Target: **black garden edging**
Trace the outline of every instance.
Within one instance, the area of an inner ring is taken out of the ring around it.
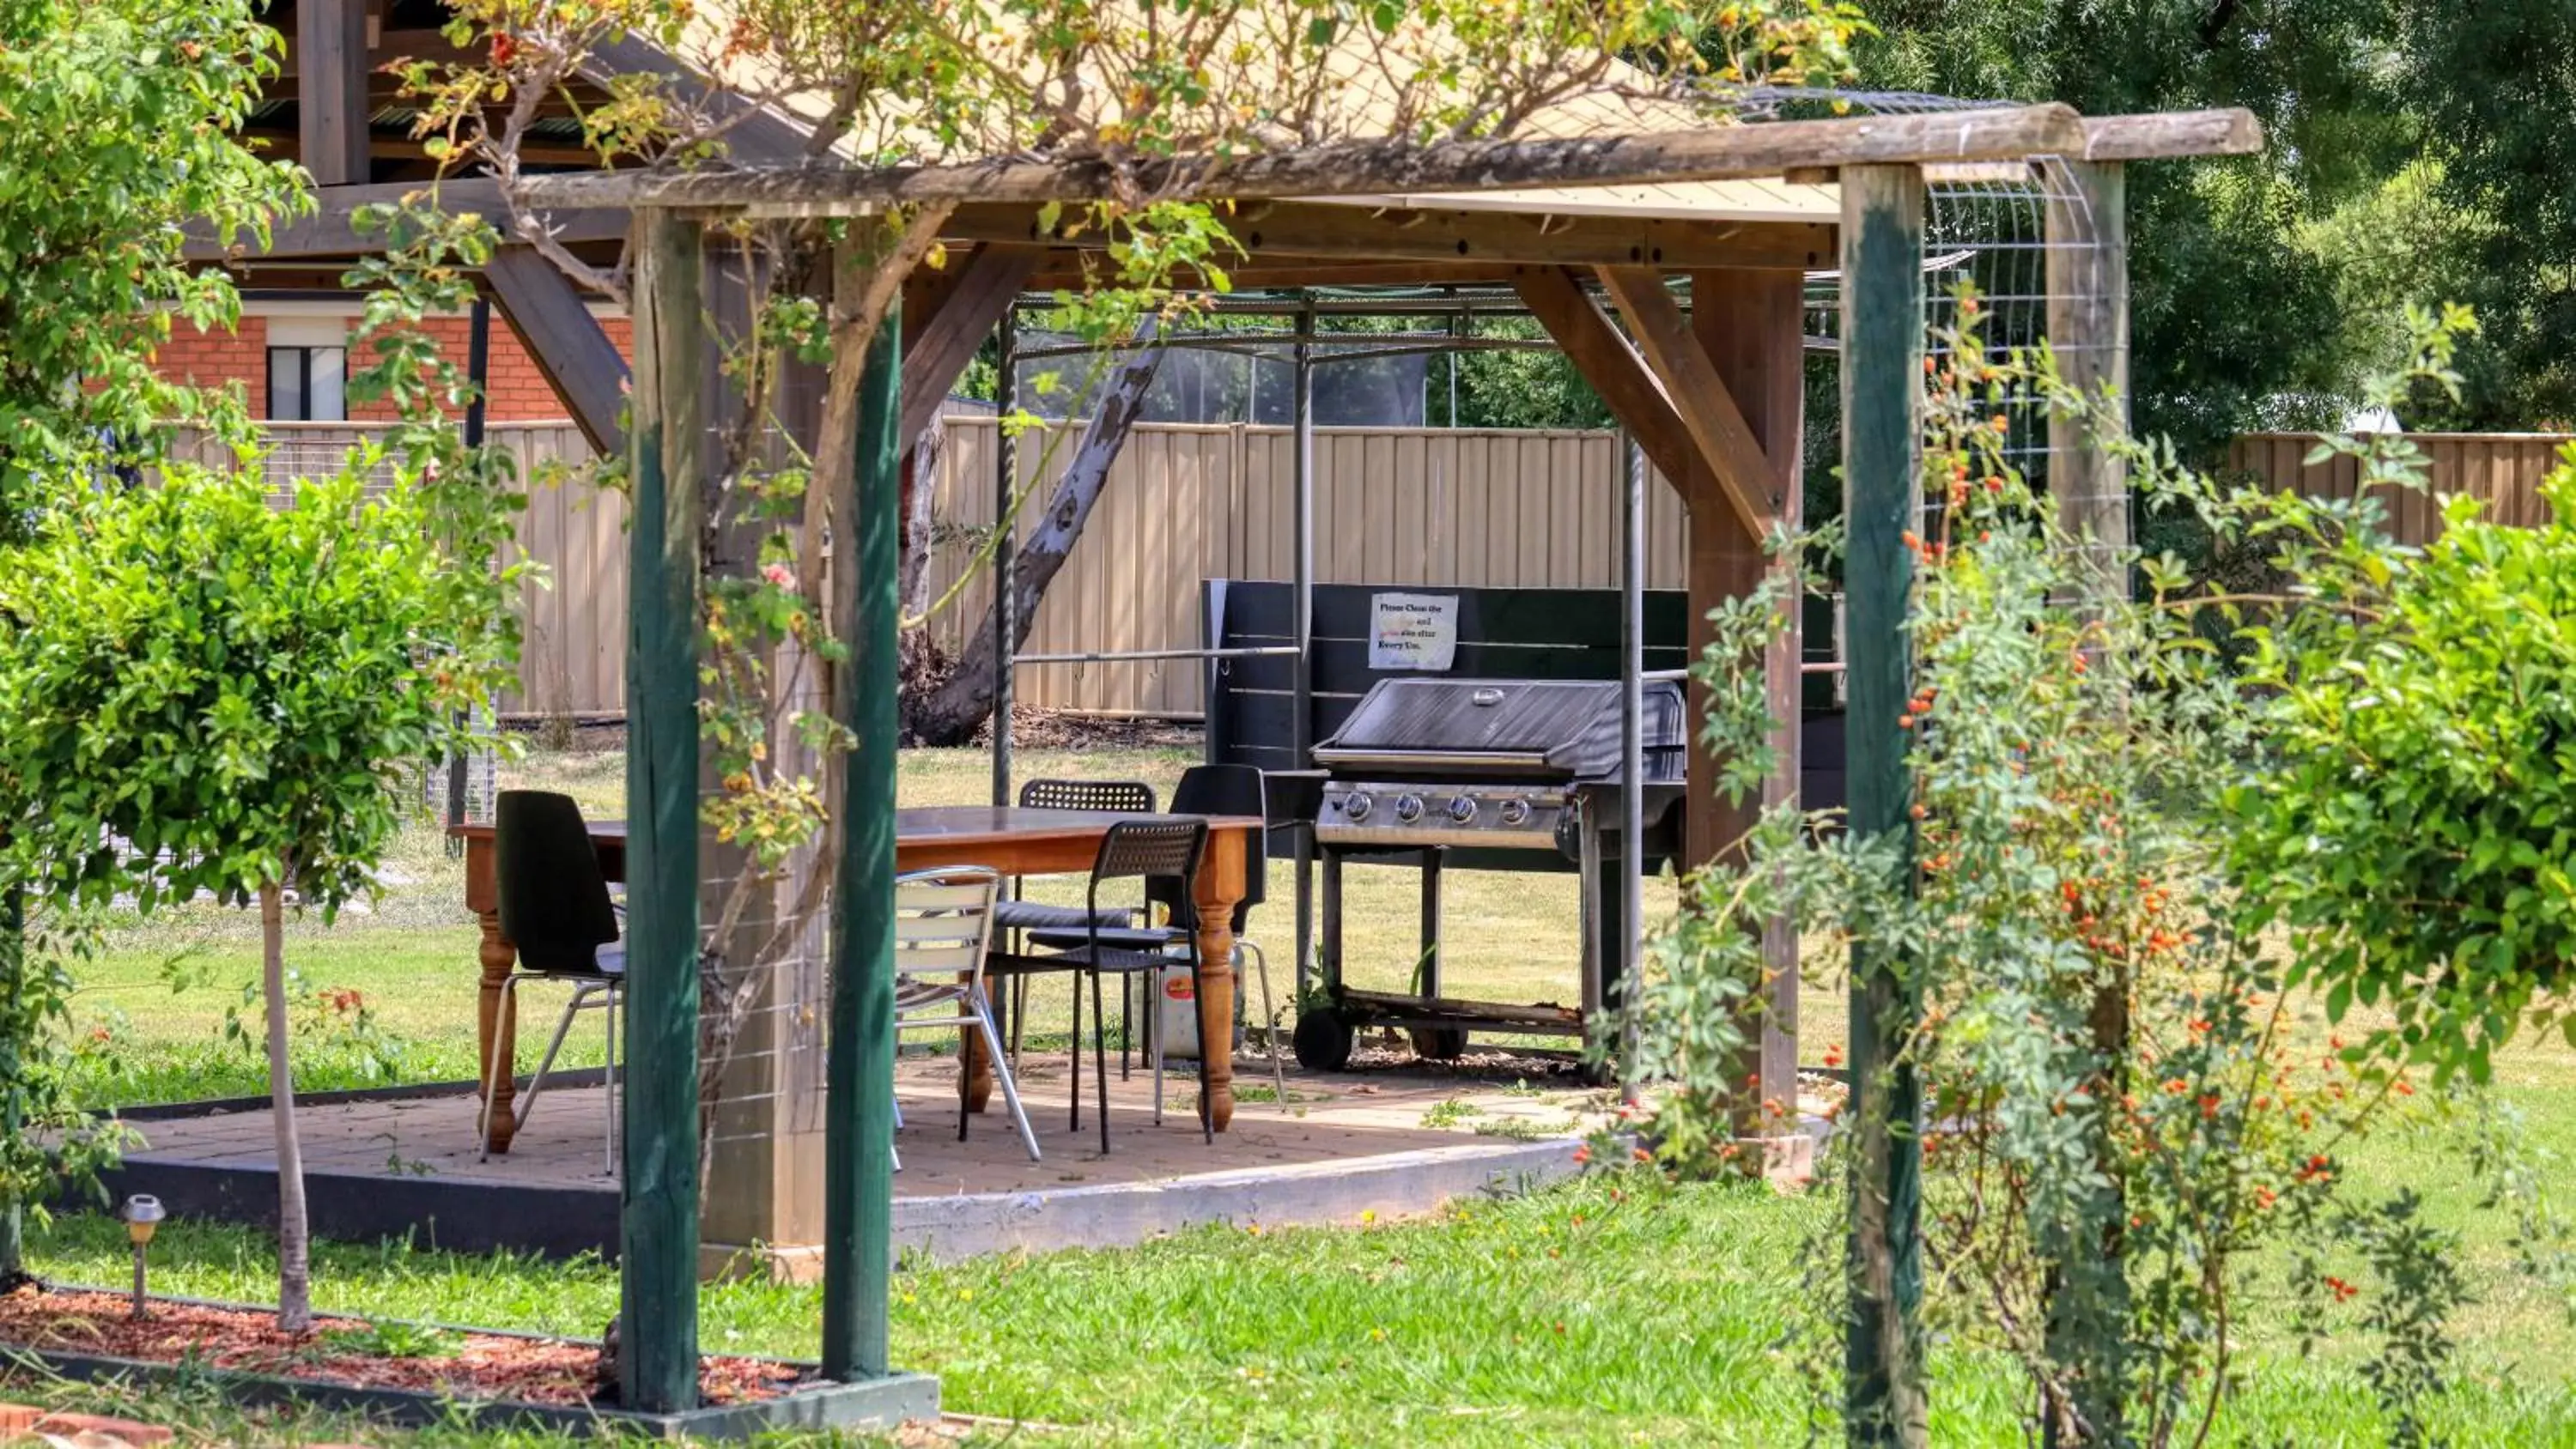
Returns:
[[[617,1433],[666,1440],[741,1440],[776,1431],[882,1427],[901,1421],[936,1417],[939,1411],[939,1381],[931,1375],[903,1372],[860,1383],[814,1383],[765,1399],[662,1415],[599,1405],[565,1406],[510,1400],[475,1400],[426,1391],[358,1386],[322,1380],[0,1344],[0,1366],[34,1367],[68,1379],[154,1385],[218,1386],[237,1405],[312,1407],[357,1414],[391,1425],[419,1427],[466,1423],[485,1429],[540,1427],[559,1431]],[[444,1331],[596,1347],[592,1342],[501,1329],[440,1326]],[[195,1299],[157,1298],[153,1301],[252,1313],[274,1312],[273,1308]],[[64,1292],[102,1291],[59,1284]]]

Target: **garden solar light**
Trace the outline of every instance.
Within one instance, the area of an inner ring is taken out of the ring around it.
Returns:
[[[134,1255],[134,1273],[131,1316],[139,1319],[146,1315],[146,1268],[147,1248],[159,1223],[167,1214],[157,1198],[147,1195],[133,1195],[124,1202],[121,1214],[127,1224]]]

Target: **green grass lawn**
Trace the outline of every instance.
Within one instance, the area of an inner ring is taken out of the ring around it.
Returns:
[[[900,1274],[894,1321],[899,1362],[938,1373],[953,1411],[1049,1427],[979,1439],[1082,1444],[1781,1444],[1801,1441],[1808,1390],[1796,1360],[1773,1348],[1798,1311],[1801,1252],[1831,1228],[1836,1199],[1711,1186],[1652,1192],[1596,1179],[1518,1200],[1470,1203],[1440,1220],[1350,1230],[1200,1231],[1126,1251],[1004,1258]],[[410,1081],[471,1076],[477,932],[461,908],[461,869],[427,830],[401,842],[385,897],[366,913],[294,925],[289,960],[309,985],[363,993],[381,1052],[329,1034],[299,1044],[299,1080],[306,1089],[366,1084],[380,1054]],[[2508,1220],[2486,1211],[2441,1128],[2386,1132],[2347,1166],[2361,1188],[2422,1190],[2433,1222],[2460,1232],[2477,1300],[2460,1315],[2459,1387],[2443,1409],[2454,1443],[2576,1446],[2576,1338],[2561,1294],[2518,1270]],[[257,966],[255,924],[243,913],[204,907],[115,931],[75,1005],[83,1034],[107,1033],[88,1055],[93,1099],[107,1104],[262,1092],[260,1059],[222,1034]],[[595,1335],[615,1312],[613,1269],[412,1251],[399,1245],[324,1245],[316,1292],[326,1309]],[[2215,1444],[2366,1445],[2386,1440],[2361,1376],[2358,1328],[2340,1323],[2315,1361],[2297,1354],[2285,1295],[2263,1292],[2245,1329],[2249,1388]],[[1458,876],[1450,887],[1452,989],[1510,1000],[1570,999],[1574,987],[1571,877]],[[274,1295],[270,1249],[256,1230],[175,1223],[155,1245],[156,1283],[170,1291],[256,1302]],[[707,1289],[701,1334],[708,1349],[811,1355],[820,1311],[814,1290],[737,1282]],[[2023,1444],[2015,1375],[1993,1359],[1940,1345],[1933,1359],[1938,1444]],[[1413,877],[1355,871],[1351,894],[1354,981],[1398,986],[1411,972]],[[2499,1096],[2530,1117],[2532,1139],[2564,1161],[2576,1156],[2576,1051],[2528,1045],[2502,1059]],[[357,1433],[345,1423],[246,1418],[209,1392],[161,1392],[133,1401],[140,1414],[187,1423],[203,1442],[288,1442]],[[34,1236],[38,1267],[65,1280],[116,1282],[126,1262],[118,1225],[78,1215]],[[601,816],[623,813],[615,755],[545,755],[512,767],[510,782],[566,787]],[[1187,752],[1022,752],[1022,774],[1134,776],[1169,791]],[[907,804],[983,800],[986,762],[975,752],[912,752],[902,766]],[[1842,1037],[1841,999],[1820,989],[1805,1004],[1807,1055]],[[1253,917],[1284,978],[1290,925],[1283,872],[1272,908]],[[10,1392],[96,1406],[113,1391],[21,1380]],[[442,1431],[391,1444],[540,1442]]]

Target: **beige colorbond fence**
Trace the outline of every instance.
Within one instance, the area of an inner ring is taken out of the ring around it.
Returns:
[[[1620,448],[1608,433],[1321,429],[1316,434],[1315,558],[1318,582],[1441,586],[1603,587],[1617,584]],[[1020,652],[1042,654],[1190,649],[1200,646],[1199,581],[1206,577],[1287,580],[1293,572],[1293,437],[1275,427],[1147,425],[1136,428],[1077,544],[1051,586]],[[1028,665],[1017,674],[1017,698],[1033,706],[1115,714],[1194,716],[1202,710],[1200,663],[1171,661]],[[934,505],[945,528],[931,565],[934,598],[970,566],[994,515],[996,421],[980,418],[951,418]],[[1683,515],[1677,496],[1657,479],[1649,484],[1649,583],[1655,587],[1680,587],[1684,568]],[[979,574],[929,624],[935,642],[953,652],[981,622],[991,593]],[[1059,470],[1074,450],[1078,427],[1019,439],[1022,474]],[[1023,533],[1044,499],[1037,496],[1022,509]]]
[[[1315,537],[1318,582],[1431,586],[1608,587],[1617,584],[1619,444],[1609,433],[1318,429]],[[1130,440],[1073,554],[1049,591],[1023,653],[1128,652],[1199,647],[1199,580],[1208,577],[1284,580],[1292,573],[1292,437],[1284,427],[1141,425]],[[622,713],[627,601],[623,495],[571,486],[534,488],[519,541],[547,578],[522,589],[527,644],[511,712],[555,717]],[[1199,664],[1181,660],[1023,667],[1017,695],[1034,706],[1115,714],[1194,716],[1201,710]],[[2418,435],[2439,493],[2472,492],[2508,522],[2532,523],[2542,515],[2537,489],[2565,435]],[[932,589],[940,597],[972,563],[978,535],[993,519],[995,420],[951,416],[938,470]],[[2356,472],[2348,459],[2305,467],[2313,435],[2257,434],[2236,440],[2230,464],[2289,487],[2350,495]],[[269,471],[280,481],[332,468],[367,427],[277,423]],[[590,457],[584,439],[569,423],[494,424],[489,436],[513,450],[527,479]],[[1658,479],[1649,483],[1648,584],[1661,589],[1684,584],[1684,517],[1676,495]],[[933,639],[952,652],[984,617],[989,582],[978,572],[929,623]],[[1068,461],[1078,428],[1020,439],[1024,475]],[[2401,535],[2420,542],[2439,522],[2430,500],[2408,496],[2394,510]]]
[[[2576,439],[2575,434],[2417,434],[2410,439],[2427,455],[2430,492],[2399,490],[2388,500],[2392,531],[2402,542],[2422,544],[2440,532],[2440,498],[2466,493],[2483,501],[2490,517],[2519,526],[2538,525],[2547,515],[2538,487],[2555,462],[2558,449]],[[2278,489],[2349,499],[2359,487],[2359,462],[2339,455],[2312,466],[2304,461],[2320,439],[2314,434],[2263,433],[2238,437],[2230,448],[2230,468],[2261,475]]]
[[[520,589],[525,642],[518,691],[501,702],[505,713],[555,716],[618,714],[624,711],[627,580],[624,495],[583,486],[544,486],[555,465],[578,465],[593,456],[582,434],[568,422],[492,424],[486,437],[514,454],[521,479],[530,485],[530,503],[519,524],[519,545],[525,556],[544,567]],[[270,423],[264,467],[274,489],[300,478],[337,472],[352,445],[385,432],[380,425]],[[208,464],[220,461],[208,439],[183,434],[176,450]]]

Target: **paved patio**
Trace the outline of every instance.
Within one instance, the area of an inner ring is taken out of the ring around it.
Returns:
[[[1103,1156],[1087,1090],[1083,1131],[1067,1126],[1068,1064],[1062,1056],[1025,1057],[1020,1080],[1044,1159],[1032,1164],[996,1098],[959,1143],[953,1058],[905,1057],[898,1066],[898,1240],[940,1255],[1130,1241],[1210,1218],[1290,1223],[1432,1211],[1445,1198],[1570,1167],[1564,1138],[1579,1132],[1593,1094],[1531,1059],[1494,1056],[1436,1065],[1391,1056],[1340,1075],[1288,1071],[1288,1101],[1273,1101],[1268,1059],[1251,1051],[1238,1061],[1238,1107],[1230,1130],[1208,1146],[1196,1128],[1194,1076],[1174,1063],[1162,1123],[1152,1121],[1150,1077],[1110,1078],[1112,1150]],[[615,1180],[606,1169],[604,1087],[549,1085],[508,1154],[485,1161],[476,1142],[471,1091],[434,1087],[413,1095],[318,1101],[298,1108],[300,1139],[319,1232],[361,1238],[408,1230],[454,1248],[525,1247],[554,1252],[603,1251],[615,1242]],[[239,1103],[227,1109],[137,1122],[148,1145],[129,1157],[114,1190],[154,1192],[183,1213],[255,1220],[275,1209],[272,1119],[266,1107]]]

